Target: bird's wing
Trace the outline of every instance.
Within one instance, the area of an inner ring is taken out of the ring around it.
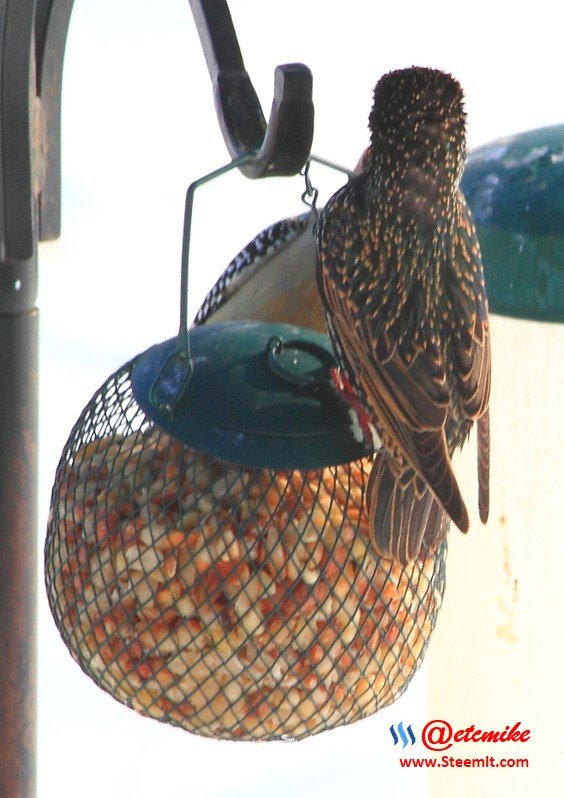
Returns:
[[[339,207],[331,203],[320,224],[318,238],[319,264],[318,275],[319,285],[332,331],[345,366],[356,383],[375,417],[375,421],[387,449],[402,456],[425,481],[448,513],[461,530],[466,531],[469,525],[467,512],[451,466],[444,429],[450,402],[450,396],[445,367],[439,349],[431,343],[416,351],[408,363],[388,331],[376,332],[378,326],[374,314],[366,313],[358,303],[358,286],[348,285],[344,263],[347,258],[378,257],[378,253],[365,249],[372,244],[369,235],[363,239],[360,226],[348,221],[349,213],[339,213]]]
[[[489,510],[489,404],[491,380],[491,352],[489,328],[488,309],[480,251],[471,215],[463,196],[460,194],[460,221],[456,245],[455,262],[471,264],[472,283],[469,291],[464,291],[458,282],[449,289],[456,317],[462,320],[460,328],[456,330],[451,342],[454,370],[464,413],[469,419],[477,420],[478,434],[478,461],[479,507],[481,520],[485,523]]]
[[[390,457],[385,451],[380,451],[376,457],[370,474],[366,491],[369,519],[369,530],[374,549],[382,556],[404,564],[417,558],[424,543],[427,551],[436,549],[446,536],[450,520],[433,495],[412,471],[405,479],[398,480],[394,475]]]
[[[419,351],[408,365],[396,347],[386,342],[386,358],[378,356],[379,341],[374,342],[366,332],[367,322],[358,323],[359,310],[346,301],[342,304],[338,298],[340,292],[334,285],[328,287],[328,295],[334,311],[330,320],[344,356],[345,368],[352,373],[376,419],[376,425],[387,448],[401,455],[424,480],[450,516],[462,531],[467,531],[469,525],[468,514],[451,466],[444,429],[449,401],[448,387],[440,357],[432,352]]]

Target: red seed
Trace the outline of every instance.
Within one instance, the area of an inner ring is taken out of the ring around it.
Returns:
[[[95,533],[97,541],[101,544],[108,537],[118,530],[120,519],[120,514],[118,510],[114,508],[105,513],[105,508],[99,508],[96,512],[96,516],[100,515],[100,509],[104,514],[96,520]]]
[[[164,558],[162,569],[166,576],[171,579],[176,575],[178,562],[177,561],[177,554],[169,554]]]

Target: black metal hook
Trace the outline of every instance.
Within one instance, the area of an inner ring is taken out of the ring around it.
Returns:
[[[259,149],[255,157],[239,167],[242,173],[251,178],[292,175],[299,173],[308,159],[313,136],[314,111],[312,99],[312,73],[304,64],[290,64],[279,66],[275,69],[274,96],[269,122],[267,126],[258,98],[245,67],[226,0],[189,0],[204,52],[213,86],[215,105],[220,127],[230,155],[234,160],[244,154]]]

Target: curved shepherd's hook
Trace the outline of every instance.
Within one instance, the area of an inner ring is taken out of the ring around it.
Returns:
[[[269,121],[267,125],[257,96],[245,67],[226,0],[189,0],[200,37],[212,82],[217,116],[229,152],[233,160],[258,149],[256,156],[240,166],[240,171],[249,178],[298,174],[304,166],[309,156],[313,136],[314,112],[312,97],[312,73],[304,64],[290,64],[279,66],[275,69],[274,97]]]

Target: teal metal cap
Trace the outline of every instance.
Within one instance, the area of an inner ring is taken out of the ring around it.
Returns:
[[[190,358],[175,338],[156,345],[137,357],[132,372],[132,386],[135,399],[147,416],[162,429],[188,445],[211,456],[246,467],[309,470],[345,463],[371,454],[372,450],[354,438],[347,406],[332,386],[328,370],[336,365],[328,338],[311,330],[289,325],[258,322],[228,322],[194,328],[189,331]]]
[[[492,312],[516,317],[555,322],[564,322],[564,124],[526,132],[495,141],[472,152],[462,179],[462,189],[473,212],[482,251],[488,299]]]

